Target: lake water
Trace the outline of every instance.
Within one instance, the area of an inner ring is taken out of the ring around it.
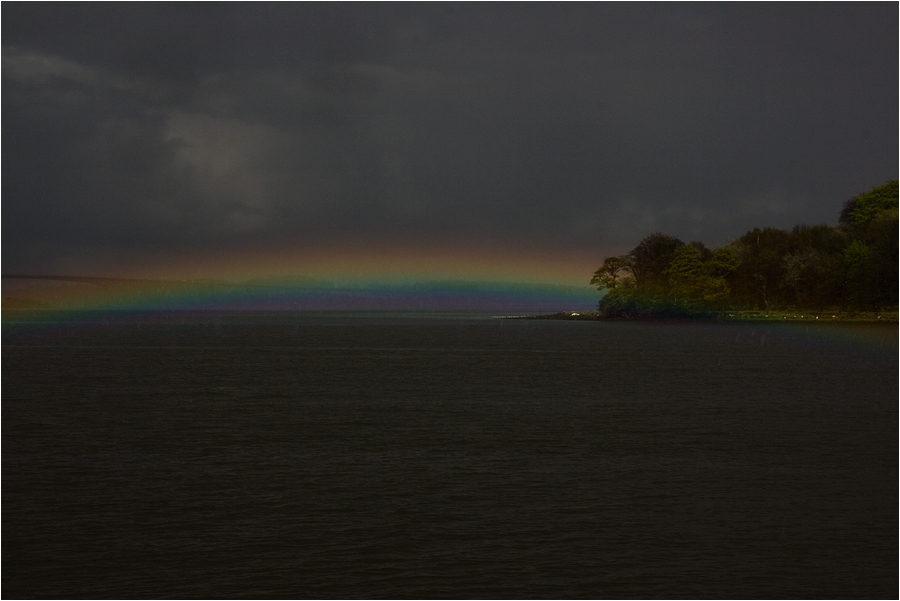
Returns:
[[[500,320],[477,314],[256,313],[172,313],[161,315],[88,315],[22,329],[4,325],[2,368],[2,590],[4,598],[331,597],[452,598],[661,597],[896,598],[898,594],[898,326],[587,322]]]

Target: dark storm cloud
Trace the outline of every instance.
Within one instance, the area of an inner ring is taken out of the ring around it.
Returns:
[[[3,271],[102,267],[105,257],[130,252],[298,239],[348,240],[393,237],[464,242],[486,238],[511,245],[535,244],[563,250],[626,250],[654,229],[717,245],[755,226],[835,221],[843,199],[897,175],[897,7],[893,4],[764,5],[676,4],[448,5],[434,4],[8,4],[3,5]]]

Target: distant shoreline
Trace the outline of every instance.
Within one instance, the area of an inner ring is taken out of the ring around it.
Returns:
[[[898,324],[900,316],[896,310],[879,312],[817,311],[724,311],[705,316],[685,317],[603,317],[599,311],[566,311],[544,315],[508,317],[514,319],[593,321],[608,321],[699,322],[755,322],[778,323],[889,323]]]
[[[898,324],[900,320],[898,311],[865,312],[835,311],[816,312],[784,311],[724,311],[706,315],[688,316],[649,317],[645,316],[605,317],[597,310],[563,311],[549,314],[529,315],[493,315],[493,319],[514,320],[556,320],[579,321],[634,322],[708,322],[803,323],[808,324],[843,323]],[[27,299],[23,302],[8,302],[22,299],[4,299],[2,310],[4,321],[20,319],[44,314],[65,313],[88,313],[113,311],[132,312],[136,309],[82,308],[65,308],[52,306]],[[143,308],[136,311],[151,313],[160,312],[169,313],[267,311],[263,309],[185,308]],[[316,309],[301,309],[279,308],[268,311],[288,312],[320,311]],[[357,308],[323,309],[335,312],[366,310]],[[407,311],[410,309],[371,309],[378,311]]]

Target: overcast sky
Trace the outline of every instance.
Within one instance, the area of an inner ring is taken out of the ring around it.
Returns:
[[[491,247],[578,257],[589,274],[607,255],[625,252],[654,230],[717,246],[756,226],[790,227],[797,223],[835,223],[843,200],[898,175],[898,3],[664,4],[385,4],[233,3],[219,4],[3,3],[2,272],[125,275],[129,265],[161,257],[292,246],[374,248],[390,243],[427,254],[433,247]]]

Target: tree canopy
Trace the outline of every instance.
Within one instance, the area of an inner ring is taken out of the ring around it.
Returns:
[[[712,250],[699,242],[685,243],[675,237],[658,232],[648,235],[628,254],[606,258],[591,280],[591,284],[607,292],[600,302],[601,312],[608,316],[689,316],[727,309],[785,309],[789,308],[874,310],[898,305],[898,181],[892,180],[845,202],[836,226],[799,224],[790,231],[767,227],[752,229],[725,246]]]
[[[845,202],[839,218],[839,223],[856,227],[862,227],[884,211],[898,210],[898,180],[890,180],[883,185],[873,188],[869,191],[858,195]]]

